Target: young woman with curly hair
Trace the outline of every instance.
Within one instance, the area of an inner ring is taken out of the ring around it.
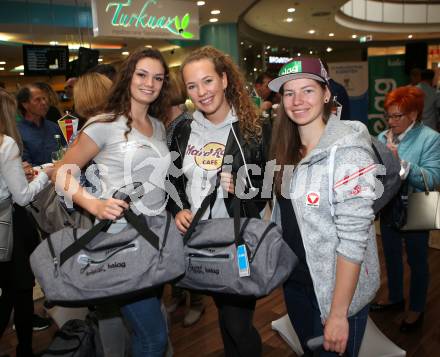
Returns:
[[[75,192],[70,194],[73,202],[87,210],[100,220],[115,220],[107,232],[116,233],[124,229],[127,224],[124,218],[119,218],[128,206],[126,202],[112,198],[112,194],[121,187],[130,183],[141,182],[150,188],[142,197],[130,206],[136,214],[155,215],[165,208],[165,195],[164,184],[170,161],[165,129],[161,120],[167,113],[168,67],[160,52],[154,49],[142,48],[131,54],[122,65],[109,97],[108,103],[102,114],[92,117],[83,128],[76,141],[67,151],[58,168],[66,164],[75,165],[80,170],[92,160],[99,165],[100,179],[102,191],[98,198],[76,184],[73,175],[67,173],[64,180],[57,178],[56,186],[65,189],[65,195],[69,196],[68,183],[79,188]],[[131,329],[132,356],[136,357],[147,356],[163,356],[167,343],[166,324],[160,308],[160,292],[121,305],[121,313]]]
[[[185,120],[175,129],[171,144],[170,151],[177,151],[180,155],[173,163],[183,170],[183,177],[172,178],[181,202],[180,206],[170,199],[168,203],[170,211],[175,215],[177,227],[181,232],[185,233],[202,201],[216,187],[217,175],[221,177],[216,199],[201,219],[232,217],[231,198],[235,193],[236,185],[254,192],[253,199],[260,211],[266,202],[255,192],[262,188],[262,180],[268,149],[267,137],[249,95],[245,89],[243,77],[229,56],[212,47],[204,47],[191,53],[184,61],[180,69],[187,92],[197,109],[193,115],[193,120]],[[247,296],[212,294],[218,310],[220,327],[226,356],[261,356],[261,338],[252,323],[256,300]],[[251,163],[261,167],[261,175],[250,175],[247,168]],[[252,216],[252,211],[245,202],[242,208],[242,216]],[[246,169],[238,171],[244,164]]]

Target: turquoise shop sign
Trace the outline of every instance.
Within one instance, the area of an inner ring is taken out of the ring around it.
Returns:
[[[189,40],[199,40],[199,31],[198,8],[195,2],[180,1],[174,0],[127,0],[123,1],[99,0],[92,0],[93,31],[95,36],[109,36],[143,38],[180,39]]]

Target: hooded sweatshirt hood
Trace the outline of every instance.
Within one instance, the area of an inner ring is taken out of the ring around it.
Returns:
[[[186,188],[186,193],[190,203],[192,212],[195,213],[200,206],[204,198],[211,192],[217,181],[217,175],[221,170],[223,163],[225,148],[233,123],[239,121],[234,110],[230,110],[224,120],[220,123],[214,124],[207,119],[202,112],[198,111],[194,112],[193,117],[194,119],[191,124],[191,133],[185,151],[185,157],[183,163],[183,171],[188,180]],[[202,218],[203,219],[209,218],[210,213],[212,218],[222,218],[229,217],[223,199],[223,190],[219,188],[217,199],[211,211],[207,210]]]

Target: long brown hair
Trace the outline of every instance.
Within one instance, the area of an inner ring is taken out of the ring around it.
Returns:
[[[183,67],[192,62],[207,59],[213,63],[216,72],[221,78],[225,72],[227,79],[227,87],[225,90],[225,97],[228,103],[235,111],[239,120],[240,132],[244,139],[247,141],[252,138],[256,138],[261,136],[262,130],[260,118],[257,109],[251,100],[249,94],[245,88],[245,80],[239,69],[230,56],[211,46],[205,46],[190,53],[184,60],[181,66],[181,73],[183,77]]]
[[[148,114],[159,119],[164,122],[166,120],[167,110],[169,106],[169,81],[168,77],[169,73],[169,68],[162,55],[158,50],[151,48],[140,48],[128,56],[128,57],[122,64],[109,96],[107,104],[103,112],[112,114],[111,116],[96,120],[85,125],[85,127],[97,122],[111,122],[116,121],[119,116],[123,115],[127,117],[127,122],[128,130],[125,134],[126,138],[132,129],[131,124],[133,120],[131,116],[131,96],[130,87],[134,72],[136,68],[136,64],[143,58],[150,58],[158,60],[162,65],[164,69],[164,81],[159,95],[154,102],[149,105]]]
[[[288,117],[284,108],[283,100],[282,99],[278,109],[276,122],[273,129],[270,152],[271,159],[276,159],[277,165],[281,165],[281,170],[275,172],[274,176],[275,192],[277,196],[281,195],[281,188],[284,169],[285,165],[297,165],[304,156],[305,148],[301,140],[299,132],[298,125],[295,123]],[[324,110],[323,114],[325,124],[328,121],[333,105],[332,101],[324,104]],[[321,82],[316,81],[325,92],[327,85]],[[283,95],[283,86],[280,90],[280,94]]]
[[[17,104],[13,96],[4,90],[0,88],[0,146],[3,144],[4,135],[10,136],[17,144],[21,154],[23,150],[23,144],[16,125]]]

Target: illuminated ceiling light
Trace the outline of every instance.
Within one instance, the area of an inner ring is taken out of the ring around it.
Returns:
[[[102,58],[98,58],[98,62],[102,62],[104,60]]]
[[[6,69],[4,67],[0,67],[0,71],[2,71]]]
[[[300,51],[299,53],[298,51],[297,56],[300,57],[301,55]]]
[[[21,65],[16,67],[15,66],[14,71],[23,71],[24,69],[24,65]]]
[[[248,58],[244,57],[244,61],[247,61],[247,59]]]
[[[10,41],[8,40],[12,38],[11,37],[7,35],[1,34],[0,35],[0,41]]]
[[[152,48],[152,45],[145,45],[146,48]]]
[[[296,11],[296,9],[294,8],[289,8],[288,7],[287,12],[292,13]]]
[[[409,39],[412,39],[413,37],[412,33],[411,35],[410,33],[408,36]]]
[[[5,65],[6,63],[6,61],[0,61],[0,65]]]
[[[69,51],[70,50],[78,50],[81,45],[79,44],[68,44]]]
[[[205,5],[205,1],[197,1],[197,6],[201,6]]]
[[[328,34],[329,37],[334,37],[335,35],[335,34],[331,32],[331,33]]]
[[[217,15],[221,13],[221,11],[217,9],[213,10],[210,12],[212,15]]]
[[[51,41],[48,43],[52,46],[58,45],[58,41]]]
[[[258,69],[254,67],[253,71],[254,70],[255,73],[257,70]]]
[[[218,18],[212,18],[208,20],[210,21],[209,22],[213,23],[218,22]]]
[[[309,54],[312,55],[313,53],[312,49],[311,51],[310,49]]]
[[[334,50],[330,47],[327,47],[326,51],[328,52],[332,52]]]
[[[286,17],[285,22],[291,23],[289,22],[293,22],[293,18],[289,18],[291,17],[287,18]]]
[[[20,76],[24,76],[24,73],[22,72],[19,73]]]
[[[261,55],[259,54],[258,53],[257,58],[261,58]]]
[[[310,34],[315,34],[316,31],[313,29],[312,29],[307,32]]]
[[[248,47],[248,48],[252,48],[252,44],[251,43]]]
[[[270,49],[271,47],[269,44],[266,48],[266,49]]]
[[[129,52],[127,51],[123,51],[121,54],[125,56],[128,56],[129,54]]]
[[[244,44],[243,40],[241,43],[240,41],[240,45],[244,45]]]
[[[351,38],[356,39],[358,36],[355,34],[354,33],[351,37]]]

